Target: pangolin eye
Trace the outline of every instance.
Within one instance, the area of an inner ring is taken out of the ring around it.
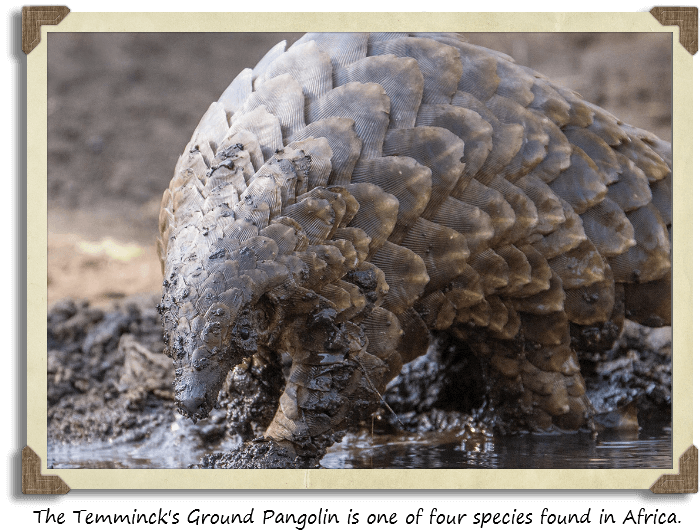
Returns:
[[[247,340],[249,337],[250,336],[249,331],[247,328],[242,328],[240,331],[240,336],[243,340]]]

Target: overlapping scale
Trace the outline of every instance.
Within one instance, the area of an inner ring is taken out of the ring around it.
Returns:
[[[290,142],[299,141],[310,138],[325,138],[332,152],[331,161],[331,173],[329,179],[329,184],[344,185],[349,183],[353,169],[360,155],[362,145],[362,141],[355,131],[353,118],[346,118],[331,117],[319,120],[308,125],[289,139]]]
[[[579,94],[565,87],[557,86],[552,85],[552,88],[562,96],[570,105],[568,126],[573,127],[587,127],[591,125],[594,117],[594,113],[590,106],[583,100]]]
[[[472,180],[467,186],[456,198],[466,204],[477,207],[488,215],[494,230],[493,241],[501,240],[515,223],[516,217],[514,210],[505,198],[499,191],[484,185],[477,180]]]
[[[255,82],[260,76],[264,74],[270,64],[284,53],[286,48],[287,42],[283,40],[271,48],[255,66],[252,72],[252,77]]]
[[[544,291],[550,289],[550,281],[553,274],[546,259],[532,246],[527,244],[518,244],[518,250],[524,254],[530,267],[530,282],[510,294],[512,297],[521,298],[527,297]]]
[[[358,162],[353,170],[352,183],[370,183],[380,187],[384,191],[394,196],[400,202],[395,225],[388,239],[395,243],[400,243],[409,229],[425,209],[429,201],[432,186],[431,171],[426,167],[419,164],[413,158],[392,156],[373,159],[363,159]]]
[[[532,314],[543,315],[547,315],[564,310],[564,301],[566,296],[562,284],[561,278],[552,270],[552,276],[549,283],[549,288],[523,298],[515,298],[511,300],[514,308],[520,312],[526,312]]]
[[[561,278],[564,289],[576,288],[586,286],[605,280],[605,269],[606,263],[590,240],[584,240],[580,245],[575,248],[549,260],[549,264],[552,270]]]
[[[492,249],[489,248],[480,253],[473,255],[469,260],[469,264],[479,275],[484,294],[492,294],[497,290],[503,288],[508,285],[509,277],[508,263]]]
[[[531,176],[540,178],[544,183],[549,183],[558,177],[560,173],[567,169],[571,164],[572,147],[564,134],[559,129],[554,122],[544,120],[543,129],[549,140],[547,147],[547,153],[545,157],[530,173]]]
[[[310,41],[315,41],[319,49],[328,54],[332,63],[334,72],[342,67],[353,63],[367,56],[367,44],[369,36],[367,33],[332,33],[308,33],[301,38],[292,45],[291,49],[298,47]]]
[[[318,99],[310,102],[306,114],[309,124],[330,117],[344,117],[351,118],[354,122],[354,128],[362,143],[360,157],[365,158],[373,158],[381,156],[385,133],[389,123],[390,100],[382,86],[375,83],[366,83],[350,82],[327,93]]]
[[[595,164],[580,148],[574,147],[571,159],[571,166],[560,174],[556,179],[549,183],[549,187],[561,198],[571,205],[575,212],[580,214],[601,201],[606,195],[608,190],[605,184],[603,177],[599,172]]]
[[[253,70],[248,67],[239,73],[221,95],[218,101],[222,104],[228,117],[234,114],[252,91]]]
[[[524,129],[523,142],[517,154],[506,166],[503,171],[504,177],[509,180],[514,180],[528,172],[538,164],[543,161],[547,154],[547,146],[549,142],[549,137],[544,129],[541,118],[513,100],[502,96],[497,93],[485,103],[488,108],[502,123],[521,125]]]
[[[594,161],[600,173],[605,177],[604,181],[605,185],[609,185],[618,181],[622,169],[615,151],[603,140],[588,129],[584,128],[571,127],[564,130],[566,137],[570,143],[578,147]]]
[[[465,165],[460,161],[464,150],[461,139],[446,129],[435,127],[427,127],[423,126],[410,129],[392,130],[387,131],[383,149],[384,156],[408,156],[413,158],[420,164],[429,168],[432,173],[432,185],[430,198],[422,216],[429,219],[433,216],[439,206],[451,192],[462,174]]]
[[[515,222],[509,231],[503,234],[498,240],[494,240],[494,243],[504,244],[516,242],[531,234],[539,222],[539,216],[537,208],[532,200],[527,196],[523,190],[515,186],[500,176],[490,182],[489,187],[500,192],[512,208],[515,215]]]
[[[261,151],[263,159],[267,160],[277,151],[283,148],[283,144],[282,133],[280,123],[278,118],[267,111],[262,104],[253,110],[244,114],[237,115],[232,119],[232,123],[227,135],[231,136],[242,131],[247,131],[255,135]]]
[[[491,125],[493,131],[491,140],[492,146],[488,156],[474,177],[486,185],[506,168],[520,151],[524,143],[526,131],[524,126],[518,123],[507,123],[500,121],[488,107],[471,94],[459,91],[452,98],[452,105],[472,110],[476,112]]]
[[[425,289],[428,293],[444,287],[454,278],[461,274],[467,268],[467,260],[470,254],[468,244],[465,237],[452,229],[424,219],[420,217],[408,232],[401,244],[418,255],[423,261],[430,280]]]
[[[607,197],[616,203],[626,212],[631,211],[648,204],[652,200],[652,195],[648,180],[643,172],[629,159],[618,152],[617,156],[621,169],[619,176],[619,180],[608,187]]]
[[[300,202],[308,198],[314,198],[329,201],[333,212],[332,219],[333,217],[332,225],[329,236],[332,236],[346,217],[348,206],[345,198],[356,201],[353,196],[326,188],[318,187],[302,195],[297,196],[296,201]],[[358,208],[353,210],[349,218],[352,219],[359,209],[359,203]],[[341,190],[345,192],[345,189],[338,189]]]
[[[416,60],[409,57],[397,57],[393,55],[380,55],[361,59],[343,68],[338,69],[335,73],[336,86],[341,86],[351,82],[368,83],[376,83],[383,87],[390,99],[389,129],[414,127],[417,113],[421,102],[423,91],[423,77]]]
[[[670,240],[668,231],[660,214],[653,204],[649,204],[627,214],[634,229],[634,238],[637,244],[624,253],[608,259],[616,282],[635,283],[644,283],[657,280],[664,276],[671,268],[670,247]]]
[[[330,234],[335,222],[335,213],[331,204],[328,200],[310,197],[307,197],[297,203],[291,204],[282,211],[283,215],[295,221],[303,228],[304,232],[308,239],[310,244],[314,245],[322,243],[326,241]]]
[[[307,101],[315,99],[332,89],[333,85],[331,61],[327,54],[321,52],[314,40],[292,48],[287,52],[274,58],[260,75],[255,80],[256,89],[268,80],[284,74],[289,74],[300,86]]]
[[[495,94],[500,82],[500,78],[497,72],[497,58],[483,48],[460,41],[449,36],[435,36],[436,40],[457,48],[460,53],[460,60],[462,64],[462,72],[458,84],[458,90],[467,93],[472,94],[484,103]]]
[[[393,244],[389,242],[386,242],[375,252],[371,260],[374,265],[384,272],[389,291],[384,299],[383,306],[397,315],[401,315],[405,311],[410,308],[421,295],[430,279],[423,261],[420,257],[407,248]]]
[[[325,186],[328,182],[332,167],[331,159],[333,154],[330,146],[326,138],[314,139],[316,138],[308,138],[303,140],[289,143],[288,147],[295,150],[301,150],[305,156],[310,158],[309,166],[306,175],[306,188],[297,187],[296,195],[300,195],[314,188],[321,186]]]
[[[232,148],[236,149],[238,158],[234,160],[235,166],[240,166],[243,170],[244,176],[247,183],[252,176],[264,163],[264,159],[257,136],[253,132],[246,130],[235,132],[229,129],[225,138],[219,145],[219,152],[226,151]],[[252,170],[248,165],[249,160]]]
[[[361,229],[372,239],[369,248],[370,258],[375,251],[383,245],[395,227],[399,209],[399,202],[395,196],[385,192],[376,185],[369,183],[348,184],[346,188],[359,203],[359,209],[348,226]]]
[[[458,309],[454,305],[441,290],[437,290],[423,297],[416,303],[415,308],[423,320],[431,330],[447,330],[452,326]]]
[[[531,89],[534,83],[534,78],[526,71],[509,61],[499,58],[497,61],[497,74],[500,79],[499,85],[496,90],[497,95],[513,100],[523,107],[528,107],[533,101],[535,97]]]
[[[465,108],[445,104],[437,105],[424,104],[420,108],[415,124],[417,126],[428,126],[441,127],[450,131],[459,137],[464,142],[464,154],[462,159],[465,163],[464,174],[461,179],[464,183],[455,187],[457,191],[462,190],[481,167],[492,148],[492,139],[493,129],[489,123],[482,119],[478,113]]]
[[[298,82],[289,74],[283,74],[265,82],[245,100],[239,111],[233,118],[234,120],[239,116],[262,106],[271,114],[278,118],[281,129],[282,137],[286,140],[306,125],[304,119],[304,111],[305,101],[302,89]]]
[[[462,234],[466,240],[471,253],[479,253],[485,249],[495,233],[491,217],[479,208],[462,202],[452,197],[448,197],[440,206],[431,221],[454,230]]]
[[[525,285],[529,284],[532,280],[531,273],[531,267],[525,254],[514,245],[510,244],[496,248],[494,251],[506,261],[508,265],[509,275],[508,285],[498,291],[499,294],[505,296],[519,293]]]
[[[422,103],[433,103],[438,104],[449,103],[456,90],[462,74],[462,66],[458,50],[454,48],[429,39],[412,37],[404,37],[385,41],[374,41],[368,51],[368,56],[375,56],[392,54],[398,57],[411,57],[417,60],[420,69],[423,75],[424,83],[422,98]]]
[[[189,144],[192,146],[199,145],[199,146],[206,145],[215,153],[219,142],[224,138],[229,126],[224,105],[219,102],[213,102],[203,116],[194,132]]]
[[[622,209],[612,200],[605,198],[601,202],[594,206],[584,213],[580,215],[586,235],[601,254],[606,257],[622,254],[635,244],[633,227]]]
[[[538,223],[531,231],[535,233],[548,234],[552,232],[566,220],[564,213],[562,204],[557,195],[540,179],[533,176],[525,175],[513,184],[519,188],[531,199],[537,209],[538,219]]]
[[[451,280],[445,292],[445,296],[457,310],[469,307],[478,303],[484,299],[484,291],[479,274],[468,264],[464,271],[457,277]]]
[[[615,147],[619,147],[624,143],[629,142],[630,138],[621,126],[622,124],[615,116],[601,108],[591,103],[584,104],[592,111],[592,120],[591,124],[587,126],[590,131],[604,140],[609,145]]]
[[[576,214],[571,206],[565,201],[560,198],[565,220],[556,230],[543,238],[538,240],[531,245],[547,259],[549,259],[566,252],[578,246],[587,238],[580,216]]]
[[[537,110],[541,112],[557,126],[562,127],[566,125],[570,122],[570,116],[571,104],[552,88],[551,84],[544,80],[540,74],[531,71],[533,78],[533,82],[530,88],[534,97],[528,106],[531,109]]]

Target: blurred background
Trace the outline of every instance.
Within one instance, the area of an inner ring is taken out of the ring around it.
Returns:
[[[294,42],[302,34],[280,33],[48,33],[48,306],[65,297],[84,298],[97,305],[109,305],[111,301],[135,294],[160,292],[160,267],[155,250],[160,199],[171,178],[177,160],[209,104],[216,100],[241,69],[254,66],[267,50],[280,41]],[[672,34],[666,33],[470,33],[470,42],[505,52],[517,61],[580,93],[586,99],[605,108],[624,121],[651,131],[666,140],[671,140],[672,117]]]

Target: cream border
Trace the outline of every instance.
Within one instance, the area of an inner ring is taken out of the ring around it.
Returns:
[[[57,26],[41,26],[41,43],[27,56],[27,82],[27,199],[28,203],[27,300],[27,443],[42,459],[42,474],[58,474],[73,489],[162,489],[239,488],[250,489],[275,488],[349,489],[389,488],[416,489],[420,488],[489,489],[499,488],[600,489],[648,488],[663,474],[677,474],[679,457],[692,443],[692,308],[689,296],[692,292],[692,111],[692,56],[680,46],[678,26],[662,26],[648,13],[367,13],[295,13],[287,14],[225,13],[71,13]],[[135,31],[201,32],[228,31],[232,28],[244,28],[248,31],[372,31],[409,29],[413,31],[513,31],[672,32],[674,44],[674,99],[673,122],[675,187],[674,192],[674,305],[673,470],[390,470],[374,471],[346,470],[275,471],[171,470],[47,470],[46,387],[47,342],[44,332],[47,315],[46,281],[47,277],[47,161],[47,85],[46,72],[48,32],[118,32]]]

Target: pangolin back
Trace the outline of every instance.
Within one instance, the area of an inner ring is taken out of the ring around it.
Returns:
[[[265,297],[277,327],[265,346],[292,356],[293,366],[267,437],[297,442],[343,428],[354,410],[366,414],[402,365],[427,351],[430,331],[448,331],[469,343],[486,364],[492,404],[513,429],[579,429],[591,414],[575,351],[614,338],[625,316],[653,326],[671,324],[671,146],[645,131],[623,124],[609,113],[501,53],[475,46],[457,34],[311,33],[285,50],[285,42],[274,47],[254,69],[245,69],[207,111],[181,157],[161,206],[159,252],[165,278],[163,308],[169,354],[185,365],[198,357],[175,346],[178,328],[210,338],[215,317]],[[338,353],[348,372],[332,369],[332,357],[317,356]],[[211,345],[225,346],[233,333],[221,331]],[[317,339],[313,328],[325,319],[331,323]],[[281,332],[280,320],[293,324],[293,332]],[[343,349],[334,345],[334,330]]]

